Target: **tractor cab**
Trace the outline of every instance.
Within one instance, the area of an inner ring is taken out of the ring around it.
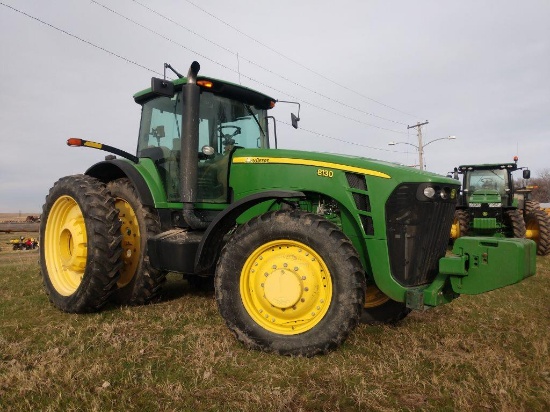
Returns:
[[[458,172],[463,174],[462,196],[460,202],[460,206],[465,206],[476,207],[472,205],[490,204],[494,207],[507,207],[512,206],[513,200],[513,181],[512,172],[518,168],[516,163],[505,163],[501,164],[463,165],[458,167]]]
[[[155,164],[162,179],[168,202],[181,202],[181,175],[187,173],[187,168],[196,168],[196,180],[197,188],[195,202],[202,203],[228,203],[231,195],[228,191],[228,170],[229,160],[236,148],[270,148],[267,115],[267,110],[275,105],[275,99],[244,87],[219,80],[202,77],[194,78],[198,91],[198,123],[194,118],[191,126],[182,115],[186,112],[184,90],[189,78],[183,77],[171,83],[169,88],[162,89],[155,84],[169,83],[160,79],[153,79],[153,87],[133,96],[135,101],[142,105],[142,110],[137,151],[137,157],[151,159]],[[185,140],[185,126],[198,127],[198,141],[196,147],[187,147]],[[196,164],[182,163],[181,152],[191,151],[190,157]]]

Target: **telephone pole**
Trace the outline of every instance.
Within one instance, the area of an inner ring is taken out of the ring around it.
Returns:
[[[424,123],[417,122],[417,124],[412,126],[407,126],[407,129],[416,128],[417,128],[418,145],[419,161],[419,166],[420,170],[424,170],[423,153],[422,133],[421,126],[425,125],[429,123],[427,119]]]

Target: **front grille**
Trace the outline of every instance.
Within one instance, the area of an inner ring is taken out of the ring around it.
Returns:
[[[456,199],[445,200],[438,198],[432,200],[422,198],[420,184],[414,184],[402,184],[392,193],[386,204],[386,225],[388,246],[390,258],[390,266],[394,279],[404,286],[418,286],[429,283],[435,278],[438,272],[438,260],[445,255],[448,242],[456,204]]]

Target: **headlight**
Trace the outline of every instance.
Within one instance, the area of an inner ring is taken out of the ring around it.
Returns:
[[[434,197],[435,193],[436,193],[434,188],[432,187],[427,187],[425,188],[424,188],[423,192],[426,197],[430,198],[430,199]]]
[[[456,202],[456,188],[449,186],[442,186],[437,184],[429,183],[421,183],[418,187],[416,194],[416,198],[420,201],[435,201],[452,202]]]

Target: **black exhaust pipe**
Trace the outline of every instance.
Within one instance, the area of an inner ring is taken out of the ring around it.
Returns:
[[[200,64],[194,60],[190,67],[187,76],[187,83],[183,86],[182,97],[183,114],[182,119],[181,142],[180,169],[181,193],[181,198],[183,205],[183,218],[187,225],[193,229],[206,229],[209,224],[195,215],[194,206],[197,196],[198,157],[199,131],[199,120],[200,88],[196,83],[198,73],[200,69]]]

